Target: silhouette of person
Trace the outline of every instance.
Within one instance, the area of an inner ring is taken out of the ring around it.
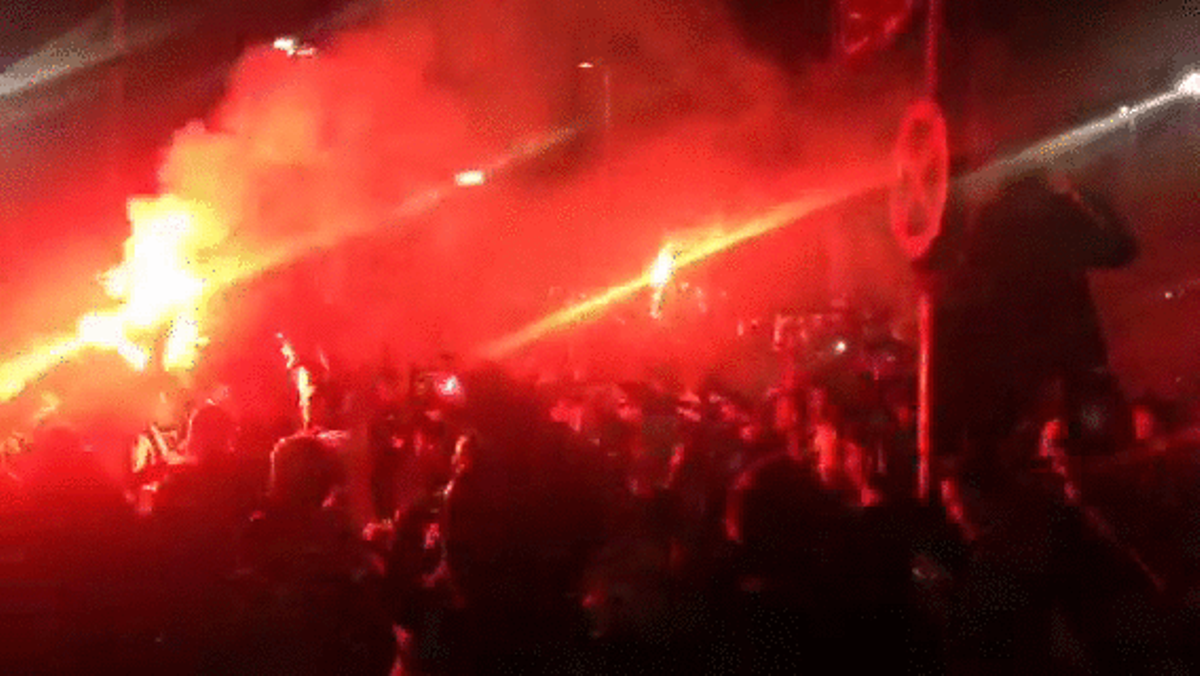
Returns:
[[[1045,384],[1056,377],[1064,381],[1068,400],[1108,378],[1107,351],[1100,319],[1089,290],[1087,273],[1090,269],[1124,267],[1137,256],[1137,243],[1113,210],[1096,196],[1084,196],[1070,186],[1039,171],[1017,177],[981,208],[973,225],[962,236],[961,259],[946,275],[945,293],[939,307],[937,349],[938,401],[943,413],[939,438],[948,453],[960,448],[964,440],[981,453],[1009,435],[1020,417],[1032,409]]]

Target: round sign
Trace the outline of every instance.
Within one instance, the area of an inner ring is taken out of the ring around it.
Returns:
[[[949,156],[946,125],[939,106],[932,100],[920,100],[911,105],[902,123],[894,150],[897,180],[891,194],[890,205],[890,220],[893,233],[910,259],[916,261],[925,257],[940,232],[949,188]]]
[[[898,35],[907,30],[914,14],[915,0],[837,0],[836,21],[838,44],[841,53],[844,57],[851,58],[884,50],[894,43]]]

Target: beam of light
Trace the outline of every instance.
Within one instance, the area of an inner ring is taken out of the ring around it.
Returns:
[[[778,206],[729,230],[718,225],[707,229],[703,235],[673,244],[673,267],[675,272],[697,264],[745,243],[790,225],[806,217],[843,203],[847,200],[887,185],[884,181],[867,184],[857,189],[833,193],[819,193]],[[614,306],[629,299],[646,288],[652,288],[661,275],[653,266],[640,276],[613,286],[590,298],[554,312],[508,335],[484,345],[478,352],[484,359],[502,359],[538,341],[576,325],[594,320],[602,316]]]
[[[11,97],[71,75],[103,65],[131,53],[160,44],[172,35],[188,30],[196,24],[200,15],[194,9],[163,22],[136,26],[128,32],[123,51],[119,49],[104,29],[112,20],[105,9],[90,17],[68,32],[42,45],[38,51],[7,67],[0,74],[0,98]]]
[[[75,86],[56,92],[54,96],[32,97],[13,105],[0,97],[0,132],[12,127],[40,118],[60,113],[98,97],[106,91],[106,84],[98,79],[92,78],[82,80]],[[227,77],[226,67],[218,66],[181,81],[173,81],[162,86],[159,90],[161,100],[169,100],[180,92],[190,92],[200,89],[212,89],[218,85],[223,85]],[[6,142],[1,136],[0,142]]]
[[[285,360],[285,365],[288,370],[293,369],[298,363],[298,355],[292,343],[280,332],[276,337],[281,343],[280,351]]]
[[[1079,126],[1060,134],[1043,139],[1014,154],[994,162],[960,180],[968,190],[985,190],[995,187],[1011,176],[1042,166],[1049,166],[1071,153],[1077,152],[1115,132],[1128,128],[1142,118],[1161,111],[1178,102],[1200,97],[1200,70],[1190,73],[1169,90],[1149,97],[1133,105],[1122,106],[1114,113]]]
[[[90,51],[99,40],[95,37],[104,27],[105,11],[101,10],[86,19],[67,32],[60,35],[45,43],[34,53],[10,65],[0,73],[0,97],[14,95],[24,90],[36,87],[63,75],[73,69],[86,66],[94,56]]]
[[[665,246],[659,253],[651,269],[651,283],[656,289],[660,289],[664,287],[669,283],[673,276],[675,267],[675,254],[669,246]]]
[[[454,194],[455,183],[451,180],[416,192],[394,209],[388,221],[373,228],[321,233],[291,240],[265,253],[238,252],[221,258],[206,252],[224,242],[225,231],[204,206],[169,195],[147,200],[130,200],[129,213],[134,232],[126,244],[126,261],[103,276],[106,291],[122,304],[114,311],[89,313],[80,319],[76,333],[55,338],[26,349],[0,363],[0,404],[16,397],[45,374],[89,348],[113,349],[138,371],[148,367],[152,350],[138,340],[151,340],[165,329],[167,338],[162,359],[164,369],[181,372],[193,367],[205,340],[200,327],[201,308],[213,297],[280,267],[284,267],[382,227],[395,227],[408,219],[430,212]],[[550,151],[578,135],[579,127],[566,127],[519,142],[504,155],[487,164],[491,173],[515,168]]]
[[[1021,152],[993,163],[957,180],[969,187],[998,182],[1036,166],[1052,163],[1070,151],[1077,151],[1136,120],[1191,95],[1192,87],[1200,87],[1200,79],[1189,75],[1170,91],[1149,98],[1133,106],[1122,107],[1117,113],[1031,145]],[[697,242],[689,242],[676,250],[673,265],[675,271],[688,267],[811,215],[873,190],[888,186],[888,182],[873,182],[854,190],[817,195],[781,205],[729,232],[717,232]],[[553,313],[483,347],[480,351],[486,358],[501,358],[568,327],[597,318],[614,306],[648,287],[654,287],[656,275],[653,269],[636,278],[614,286],[591,298]],[[513,147],[508,155],[489,165],[489,171],[500,171],[542,154],[574,137],[579,131],[579,127],[565,127]],[[432,188],[414,195],[397,209],[394,216],[400,218],[424,212],[440,203],[451,190],[445,186]],[[311,241],[299,248],[304,253],[340,242],[343,236],[329,242]]]
[[[1189,72],[1176,86],[1176,90],[1179,94],[1196,98],[1200,98],[1200,70]]]
[[[309,371],[306,367],[299,367],[294,371],[295,386],[296,384],[299,405],[302,417],[302,424],[304,429],[309,429],[312,424],[312,399],[316,392],[316,389]]]
[[[1071,152],[1076,152],[1112,133],[1127,127],[1137,119],[1162,110],[1173,103],[1200,96],[1200,70],[1190,73],[1170,90],[1148,98],[1132,106],[1123,106],[1113,114],[1032,144],[1023,150],[956,179],[955,183],[970,193],[983,191],[998,185],[1009,178],[1039,166],[1049,165]],[[614,286],[592,298],[553,313],[483,347],[480,351],[485,358],[494,359],[502,358],[548,336],[575,325],[598,318],[616,304],[655,284],[655,275],[652,269],[641,277]],[[695,247],[682,250],[675,260],[675,269],[684,268],[732,248],[741,243],[786,226],[808,215],[887,184],[882,184],[835,196],[792,202],[740,227],[727,235],[714,238]]]
[[[675,268],[675,253],[669,245],[661,249],[650,270],[650,283],[654,290],[650,313],[653,318],[660,319],[662,315],[662,308],[665,297],[665,291],[674,274]]]
[[[0,364],[0,402],[11,400],[46,373],[74,358],[87,347],[75,334],[64,334],[46,340],[35,349],[25,351]]]

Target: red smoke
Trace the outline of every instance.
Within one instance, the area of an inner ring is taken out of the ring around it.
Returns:
[[[420,359],[438,351],[465,352],[554,308],[576,294],[594,292],[643,271],[671,233],[735,222],[812,189],[838,188],[879,172],[890,151],[891,134],[916,76],[904,61],[872,76],[832,65],[793,76],[747,48],[722,7],[709,3],[516,4],[458,0],[428,13],[399,11],[323,45],[315,58],[296,59],[267,46],[248,52],[232,76],[228,96],[208,123],[180,131],[162,169],[163,189],[216,205],[230,226],[230,249],[261,252],[317,233],[338,244],[331,252],[313,252],[291,272],[304,284],[268,280],[258,298],[227,306],[227,343],[252,335],[249,325],[270,324],[338,353],[370,360],[386,345],[393,354]],[[904,298],[902,265],[887,244],[876,254],[862,248],[887,233],[832,215],[748,248],[717,278],[748,314],[800,298],[819,303],[830,290],[825,250],[831,229],[845,229],[835,291],[855,291],[855,285],[892,304]],[[400,219],[391,216],[407,196],[492,161],[527,136],[570,126],[581,127],[581,141],[477,187],[459,188],[422,216]],[[890,270],[872,272],[874,283],[854,283],[857,272],[882,265]],[[600,123],[606,104],[612,116],[610,129]]]
[[[240,348],[283,331],[301,343],[320,344],[339,359],[373,359],[387,345],[394,357],[421,359],[439,350],[464,352],[538,317],[576,294],[602,289],[645,270],[668,235],[750,216],[814,189],[842,188],[887,169],[893,130],[919,76],[919,55],[902,51],[870,67],[823,65],[795,75],[748,49],[720,2],[695,2],[521,3],[449,0],[428,11],[402,8],[320,44],[315,57],[297,59],[266,45],[248,51],[230,76],[226,99],[205,119],[179,130],[160,168],[160,191],[209,205],[229,234],[213,255],[280,262],[258,280],[225,293],[210,305],[204,321],[212,365],[241,363]],[[852,218],[832,213],[766,239],[696,273],[749,315],[796,299],[818,303],[831,291],[862,292],[894,304],[904,299],[905,266],[882,228],[883,211],[868,204]],[[422,215],[398,218],[395,210],[410,197],[504,156],[525,137],[579,126],[580,140],[476,187],[454,189]],[[826,250],[833,239],[843,256],[831,285]],[[612,128],[597,124],[607,102]],[[240,369],[241,377],[264,377],[268,372]]]

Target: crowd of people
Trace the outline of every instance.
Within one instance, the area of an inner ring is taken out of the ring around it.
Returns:
[[[1195,521],[1186,434],[1159,402],[1139,401],[1127,410],[1137,441],[1121,452],[1088,458],[1072,452],[1071,421],[1055,415],[1036,420],[1038,435],[1018,433],[1005,453],[938,460],[930,500],[916,499],[915,398],[903,381],[868,402],[851,401],[825,378],[802,378],[751,403],[713,383],[682,393],[662,383],[533,383],[486,367],[471,373],[439,375],[417,388],[386,372],[356,394],[316,382],[301,429],[271,444],[215,402],[196,407],[171,463],[147,463],[136,484],[123,486],[99,469],[80,432],[47,422],[4,475],[0,544],[0,649],[7,673],[776,673],[869,669],[931,673],[1009,673],[1020,668],[1092,673],[1186,669],[1194,663],[1189,528]]]
[[[1115,218],[1088,207],[1082,196],[1036,178],[1021,180],[981,212],[955,262],[945,263],[948,290],[939,300],[933,455],[918,473],[916,394],[911,373],[847,358],[864,351],[835,336],[824,361],[793,360],[778,388],[749,400],[712,379],[685,386],[661,373],[637,382],[583,382],[570,378],[529,379],[487,364],[465,370],[451,360],[409,379],[389,370],[345,381],[290,361],[303,410],[270,422],[242,419],[218,399],[196,405],[177,444],[155,426],[136,444],[135,481],[122,483],[100,468],[83,432],[47,420],[0,468],[0,659],[5,673],[568,674],[659,673],[737,674],[874,671],[928,673],[1187,673],[1200,666],[1200,513],[1196,423],[1151,398],[1126,402],[1108,374],[1102,332],[1086,286],[1088,267],[1123,265],[1137,249]],[[894,357],[894,346],[878,334],[867,341]]]

